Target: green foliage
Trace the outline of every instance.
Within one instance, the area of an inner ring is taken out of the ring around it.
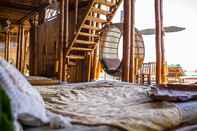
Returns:
[[[0,87],[0,131],[14,131],[13,122],[12,114],[11,111],[11,107],[9,98],[6,94],[4,90]]]

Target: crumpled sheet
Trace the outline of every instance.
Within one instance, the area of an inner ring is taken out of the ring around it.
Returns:
[[[39,90],[44,99],[47,108],[52,111],[72,118],[72,123],[76,124],[80,124],[90,126],[110,126],[125,131],[161,131],[172,128],[176,127],[182,123],[182,114],[179,108],[175,104],[167,102],[154,102],[146,95],[146,91],[151,89],[149,87],[130,84],[129,83],[113,81],[100,81],[96,82],[74,84],[68,84],[52,86],[40,86],[34,87]]]
[[[149,92],[148,90],[148,94],[152,99],[160,101],[164,101],[179,102],[184,102],[194,100],[192,101],[197,100],[197,90],[194,86],[193,89],[190,87],[188,88],[187,86],[183,87],[175,88],[168,86],[170,87],[155,87],[157,86],[153,87],[152,88]]]

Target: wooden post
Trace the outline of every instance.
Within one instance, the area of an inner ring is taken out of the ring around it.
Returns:
[[[160,10],[161,12],[160,7],[161,9],[160,4],[161,4],[160,0],[155,0],[155,18],[156,34],[155,40],[156,44],[156,84],[161,84],[161,77],[162,63],[161,58],[162,60],[161,45],[161,36],[162,32],[161,25],[161,14]]]
[[[130,63],[130,54],[131,50],[130,50],[131,34],[131,2],[132,4],[131,0],[124,0],[124,17],[123,34],[123,53],[122,70],[122,81],[127,81],[128,83],[129,79]]]
[[[66,0],[65,5],[65,31],[64,35],[65,39],[65,42],[63,46],[63,52],[64,50],[63,54],[64,52],[63,57],[63,64],[64,62],[63,69],[64,69],[62,74],[63,76],[63,78],[66,82],[67,80],[67,76],[66,78],[67,74],[68,69],[67,71],[68,65],[67,67],[68,63],[68,60],[66,58],[66,48],[68,47],[69,43],[69,0]]]
[[[7,49],[7,52],[6,50],[7,56],[7,60],[9,63],[9,59],[10,49],[10,40],[11,42],[10,35],[10,31],[8,31],[7,34],[7,44],[6,42],[7,46],[6,45]]]
[[[69,43],[69,0],[66,0],[65,11],[65,43],[66,41],[65,45],[65,49],[68,47]],[[65,54],[66,54],[66,53],[65,52]]]
[[[161,61],[162,65],[161,69],[162,67],[161,74],[161,82],[162,84],[166,82],[166,76],[165,72],[166,74],[165,69],[165,51],[164,40],[163,36],[164,38],[164,34],[163,21],[163,0],[160,0],[160,10],[161,24],[161,30],[162,28],[161,37],[161,50],[162,58]]]
[[[99,62],[99,54],[98,56],[99,49],[99,45],[96,45],[96,46],[93,52],[92,57],[92,63],[91,76],[91,80],[96,80],[97,72],[97,71],[99,67],[98,68]],[[92,24],[91,26],[99,27],[99,23],[92,22],[90,21]],[[95,14],[97,18],[101,17],[100,16],[100,14],[98,13],[96,14],[97,13],[92,13],[93,17]],[[94,30],[93,29],[91,33],[94,34],[97,32]],[[101,9],[99,8],[101,8],[101,4],[99,4],[97,8]],[[95,40],[93,36],[92,41],[96,41]]]
[[[99,49],[97,44],[96,47],[94,51],[93,50],[94,53],[93,54],[92,67],[92,71],[91,80],[96,80],[96,77],[97,71],[99,67],[98,68],[99,60],[97,53],[98,55],[98,49]]]
[[[19,42],[20,46],[19,51],[19,57],[20,55],[19,60],[19,71],[22,71],[22,63],[23,49],[23,44],[24,40],[23,42],[24,31],[23,24],[21,24],[20,29],[21,27],[20,31],[21,29],[20,34],[20,44]]]
[[[78,21],[78,7],[79,1],[77,0],[75,2],[75,34],[77,33],[77,29],[78,25],[77,27]]]
[[[131,40],[130,45],[131,50],[130,59],[130,71],[129,76],[130,74],[129,82],[134,83],[135,83],[136,72],[136,68],[135,64],[136,66],[135,59],[135,0],[131,0],[131,24],[130,22],[131,28],[130,27],[131,33],[131,35],[130,42]]]
[[[37,73],[38,69],[37,71],[38,67],[37,69],[38,63],[38,58],[36,53],[37,51],[38,46],[37,43],[38,42],[37,39],[38,39],[37,35],[38,29],[35,16],[31,19],[30,20],[31,25],[30,32],[30,37],[29,52],[29,65],[30,75],[37,75],[38,71]]]
[[[20,42],[20,32],[21,30],[20,25],[21,27],[20,23],[18,27],[17,40],[17,47],[16,51],[17,49],[16,54],[16,68],[20,69],[19,68],[19,59],[20,55],[19,57],[20,53],[19,55]]]
[[[91,69],[92,65],[91,67],[92,63],[92,53],[88,53],[87,58],[87,64],[88,62],[87,66],[86,70],[87,68],[87,81],[88,83],[91,79]]]
[[[64,16],[65,11],[64,10],[65,4],[65,0],[60,0],[60,16],[59,31],[59,48],[58,46],[59,52],[59,59],[58,57],[59,61],[58,74],[58,79],[60,80],[64,80],[63,76],[62,73],[63,75],[63,70],[65,70],[64,67],[65,63],[64,62],[64,49],[63,51],[64,43],[64,18],[65,14]]]
[[[26,30],[24,33],[24,47],[23,51],[24,49],[23,53],[24,51],[23,55],[23,59],[22,72],[25,73],[24,70],[25,72],[26,60],[26,56],[27,58],[26,54],[27,50],[27,45],[29,32]]]
[[[5,42],[4,47],[4,59],[7,60],[7,33],[5,31],[4,36],[4,44]]]

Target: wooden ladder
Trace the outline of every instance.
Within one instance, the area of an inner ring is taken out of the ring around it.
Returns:
[[[108,24],[110,23],[117,9],[122,1],[123,0],[92,0],[89,7],[90,7],[88,10],[86,15],[81,23],[81,24],[76,34],[75,35],[73,40],[69,45],[66,50],[65,57],[68,61],[68,64],[70,60],[71,61],[81,60],[85,59],[85,54],[91,53],[96,47],[97,43],[98,44],[100,37],[102,28],[103,28]]]

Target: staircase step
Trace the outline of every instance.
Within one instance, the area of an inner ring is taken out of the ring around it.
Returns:
[[[86,19],[89,20],[96,21],[94,22],[101,23],[107,23],[109,21],[105,20],[91,16],[87,16]]]
[[[100,28],[88,25],[84,24],[80,27],[82,28],[94,30],[100,30]]]
[[[115,4],[110,2],[106,0],[95,0],[95,2],[106,6],[111,7],[115,6]]]
[[[97,43],[95,42],[82,40],[76,40],[75,43],[83,44],[90,45],[95,45]]]
[[[111,15],[111,12],[100,9],[93,7],[91,12],[92,12],[104,15],[108,16]]]
[[[70,55],[65,58],[72,59],[85,59],[85,57],[84,56],[74,55]]]
[[[94,49],[86,48],[74,47],[72,47],[71,50],[82,51],[92,51]]]
[[[99,35],[86,33],[82,32],[79,32],[79,35],[92,37],[99,37]]]
[[[70,61],[68,63],[69,66],[76,66],[78,64],[76,62]]]

